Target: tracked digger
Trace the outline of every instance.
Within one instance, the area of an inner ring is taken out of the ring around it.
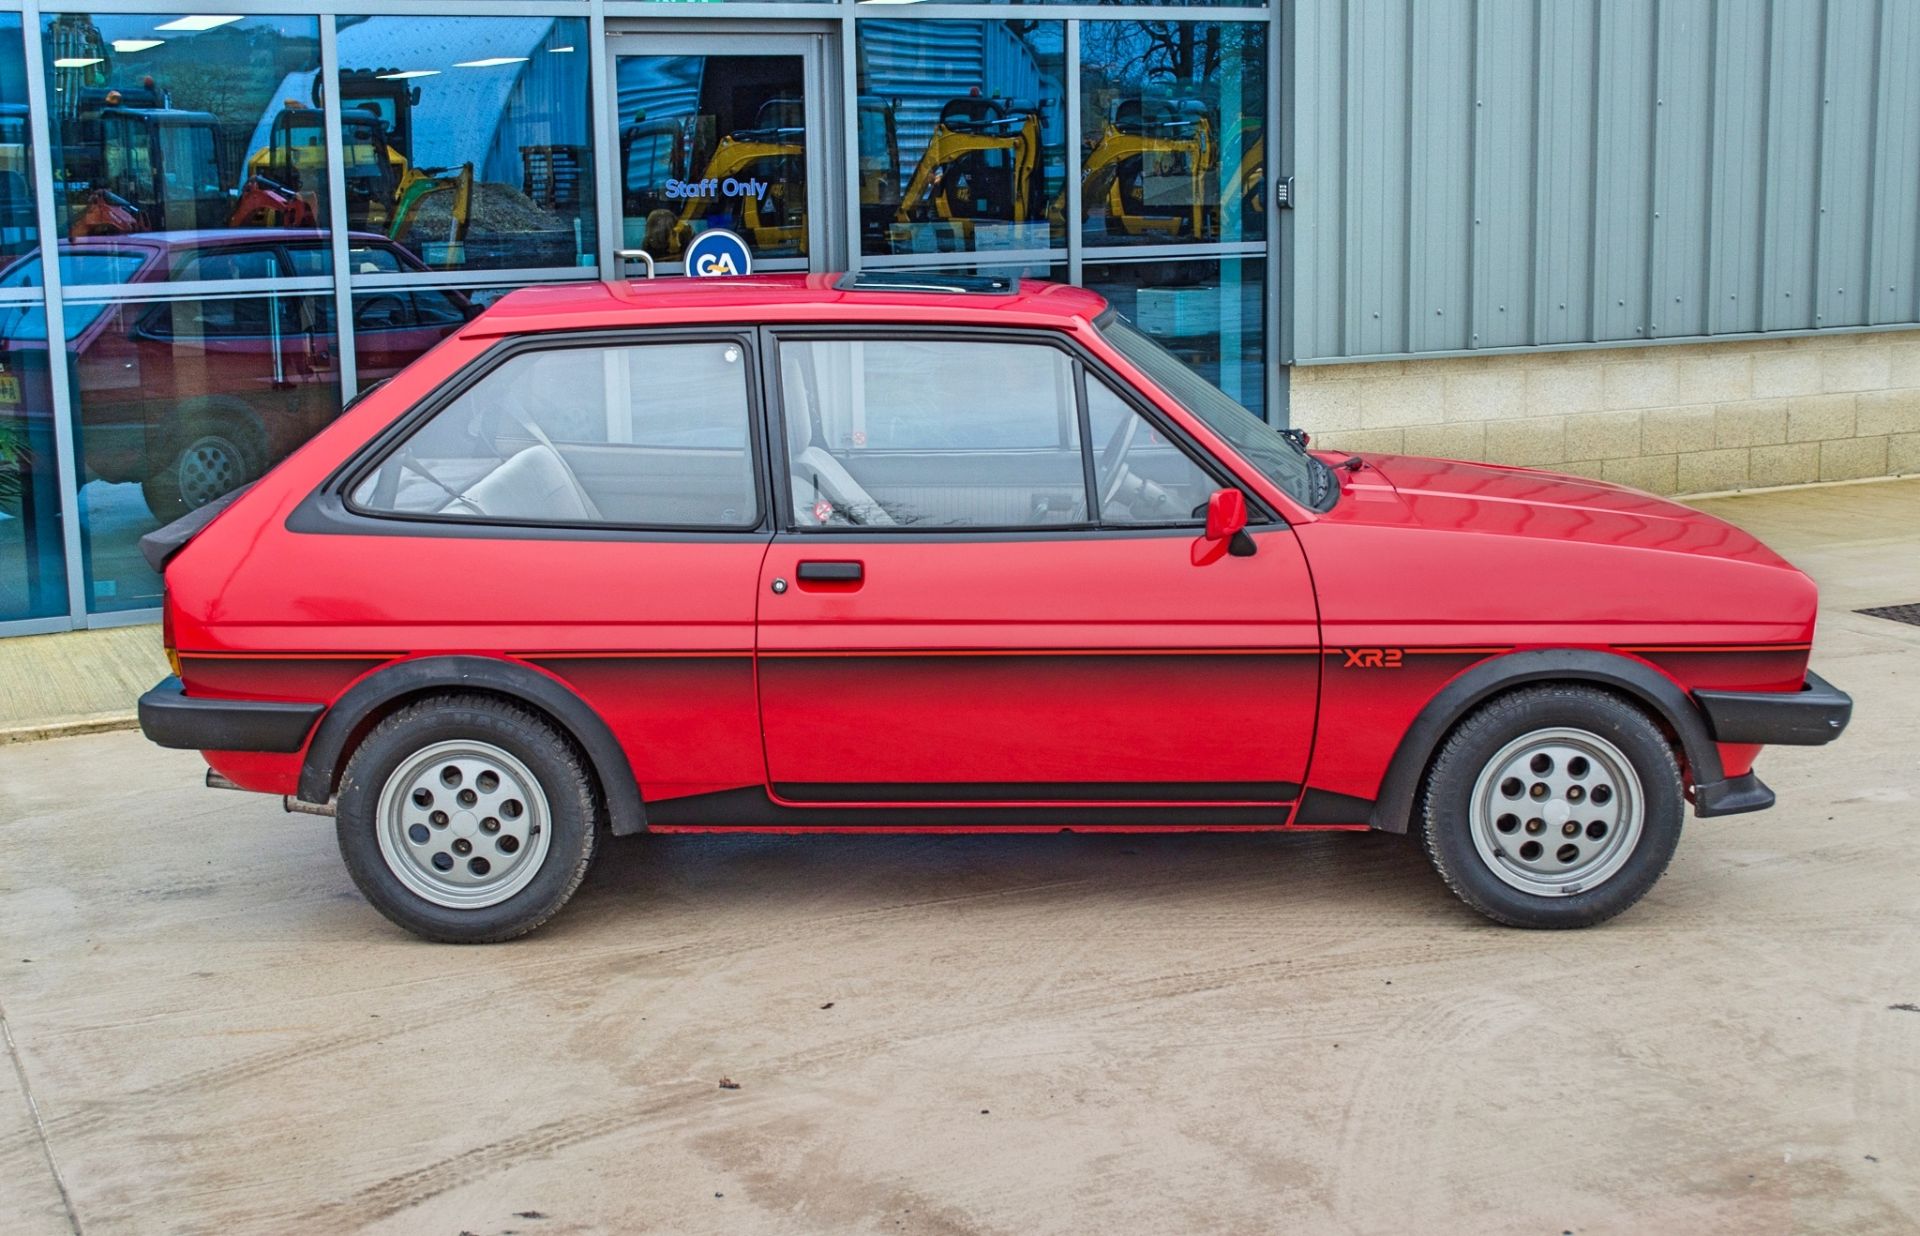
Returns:
[[[981,96],[978,92],[949,101],[942,109],[928,145],[900,197],[896,220],[903,224],[936,222],[951,225],[962,247],[973,248],[975,226],[984,223],[1017,224],[1046,221],[1047,207],[1041,170],[1042,144],[1041,119],[1037,103]]]
[[[471,162],[453,170],[426,171],[411,161],[411,111],[419,91],[380,75],[391,71],[343,70],[340,121],[350,228],[379,232],[398,241],[410,231],[422,201],[436,194],[451,193],[452,242],[463,241],[471,212],[473,171]],[[266,145],[248,160],[249,179],[235,213],[235,222],[290,226],[311,225],[314,195],[325,190],[325,92],[316,77],[312,107],[289,99],[275,117]]]
[[[1083,168],[1082,197],[1084,209],[1102,209],[1108,234],[1118,237],[1151,237],[1165,240],[1205,238],[1210,225],[1211,180],[1218,158],[1211,119],[1203,105],[1193,101],[1159,100],[1135,97],[1120,99],[1112,106]]]
[[[697,221],[727,227],[747,237],[757,252],[804,254],[807,250],[805,135],[804,100],[783,94],[762,102],[751,128],[739,129],[720,137],[699,178],[715,186],[730,180],[764,182],[764,192],[730,197],[708,196],[689,197],[680,213],[674,235],[676,253],[692,239]]]
[[[781,94],[760,104],[752,126],[731,132],[718,141],[697,174],[697,181],[719,185],[728,179],[764,181],[768,187],[765,197],[727,199],[704,195],[691,197],[674,212],[653,208],[661,186],[670,180],[693,180],[700,146],[698,118],[636,116],[621,133],[621,179],[624,211],[628,217],[648,219],[642,245],[658,260],[674,260],[701,222],[728,227],[748,237],[757,252],[805,252],[805,132],[803,99]],[[862,234],[884,236],[895,217],[901,200],[894,101],[864,94],[859,99],[860,120],[859,177]]]
[[[1115,102],[1084,163],[1082,187],[1083,209],[1101,214],[1109,237],[1133,239],[1218,239],[1222,232],[1221,205],[1238,218],[1225,224],[1227,234],[1240,237],[1261,232],[1257,220],[1265,211],[1265,139],[1258,120],[1241,120],[1228,128],[1224,141],[1216,137],[1215,119],[1202,101],[1133,97]],[[1220,181],[1221,161],[1238,150],[1239,156],[1230,176]],[[1056,215],[1065,216],[1064,196],[1054,203]]]

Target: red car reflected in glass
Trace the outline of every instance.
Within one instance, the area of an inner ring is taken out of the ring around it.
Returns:
[[[60,250],[64,286],[108,285],[123,289],[107,299],[66,298],[64,315],[82,465],[88,478],[140,483],[149,507],[164,523],[258,477],[334,418],[342,401],[331,291],[286,292],[272,285],[294,278],[326,275],[330,253],[323,233],[270,229],[165,232],[62,240]],[[469,320],[474,309],[460,292],[395,288],[355,301],[363,383],[386,378]],[[0,309],[0,412],[20,399],[23,383],[46,382],[45,311],[25,306]],[[354,235],[349,243],[355,266],[384,273],[425,270],[411,254],[383,237]],[[36,286],[43,280],[38,253],[20,258],[0,274],[0,287]],[[260,289],[178,298],[181,283],[259,278]]]
[[[1665,870],[1685,819],[1760,810],[1775,800],[1753,769],[1764,744],[1824,744],[1845,728],[1851,701],[1807,669],[1817,605],[1813,582],[1741,530],[1681,505],[1608,483],[1469,462],[1312,451],[1304,435],[1272,430],[1082,288],[900,273],[581,285],[514,292],[353,408],[245,494],[148,536],[142,549],[166,579],[169,644],[178,672],[141,699],[142,728],[156,743],[205,752],[210,784],[282,795],[290,808],[332,814],[348,869],[372,904],[429,939],[490,942],[532,930],[567,902],[607,832],[1377,830],[1418,836],[1447,885],[1496,922],[1533,927],[1584,927],[1632,906]]]

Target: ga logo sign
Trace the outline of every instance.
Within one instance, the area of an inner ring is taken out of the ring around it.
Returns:
[[[685,250],[684,257],[687,274],[698,277],[739,276],[749,274],[751,267],[750,251],[744,239],[734,232],[723,229],[709,229],[696,236]]]

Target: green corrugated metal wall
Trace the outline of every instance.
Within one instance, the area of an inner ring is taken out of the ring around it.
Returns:
[[[1296,197],[1281,249],[1292,297],[1290,359],[1315,360],[1920,323],[1920,0],[1293,0],[1289,129]]]

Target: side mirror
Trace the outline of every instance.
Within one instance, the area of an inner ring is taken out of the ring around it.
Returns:
[[[1238,488],[1217,490],[1209,496],[1204,534],[1192,544],[1192,561],[1195,566],[1207,565],[1228,554],[1241,557],[1250,556],[1257,551],[1255,543],[1246,531],[1248,516],[1245,496]]]

